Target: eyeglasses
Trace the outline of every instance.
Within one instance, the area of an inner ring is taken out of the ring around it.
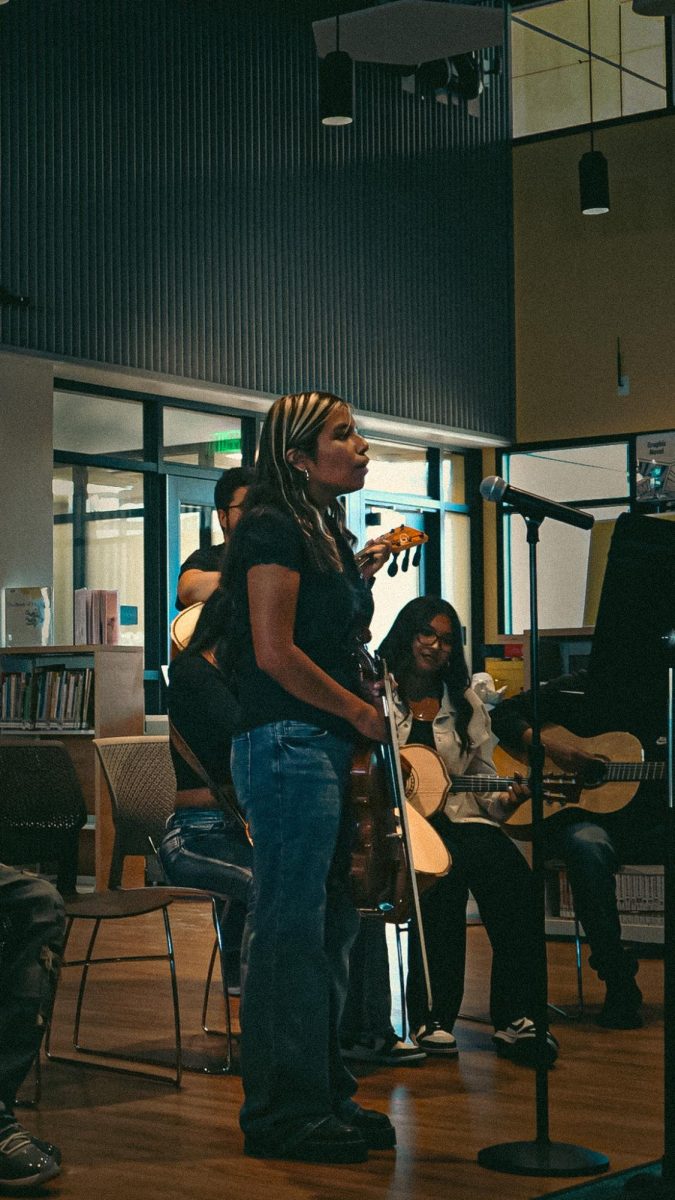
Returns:
[[[453,646],[453,638],[452,634],[440,634],[430,626],[426,626],[418,631],[416,635],[421,645],[430,646],[437,644],[444,650],[451,651]]]

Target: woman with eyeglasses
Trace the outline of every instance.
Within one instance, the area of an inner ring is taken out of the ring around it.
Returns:
[[[396,1131],[385,1114],[363,1109],[352,1099],[357,1083],[340,1058],[337,1030],[347,987],[349,951],[359,924],[348,886],[351,830],[346,800],[356,737],[385,740],[383,713],[361,695],[353,650],[372,617],[373,601],[365,576],[376,569],[377,561],[362,572],[357,567],[340,497],[363,487],[368,466],[368,444],[357,431],[349,405],[329,392],[307,392],[280,397],[270,408],[262,430],[256,476],[228,550],[222,587],[232,604],[227,638],[240,710],[239,732],[232,742],[232,778],[253,839],[253,890],[242,969],[241,1064],[245,1099],[241,1114],[246,1153],[254,1156],[320,1162],[363,1162],[371,1149],[393,1148]]]
[[[431,820],[452,855],[453,869],[422,896],[421,903],[434,1006],[429,1013],[418,936],[411,926],[407,1002],[410,1025],[417,1045],[432,1054],[457,1055],[457,1045],[452,1031],[463,996],[466,944],[466,909],[469,889],[475,898],[493,950],[489,1011],[495,1028],[493,1041],[499,1055],[533,1066],[535,1059],[535,1029],[531,1019],[536,991],[533,893],[531,871],[517,847],[500,826],[529,793],[519,781],[507,792],[449,794],[443,811]],[[488,711],[470,687],[460,620],[452,605],[437,597],[420,597],[408,603],[398,615],[379,650],[396,682],[396,720],[399,744],[416,743],[425,745],[438,752],[450,775],[497,775],[492,760],[493,739]],[[549,1064],[557,1058],[557,1042],[548,1034]]]

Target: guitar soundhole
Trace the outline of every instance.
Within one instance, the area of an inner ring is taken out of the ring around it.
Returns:
[[[418,792],[420,783],[418,773],[415,767],[409,764],[410,766],[410,771],[405,781],[405,796],[409,801]]]

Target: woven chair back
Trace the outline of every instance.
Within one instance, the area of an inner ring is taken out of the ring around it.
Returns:
[[[164,835],[166,820],[175,809],[176,781],[170,754],[168,736],[140,736],[138,737],[98,739],[94,742],[110,792],[115,830],[115,841],[110,886],[119,886],[122,862],[127,855],[147,855],[151,849],[150,841],[157,846]]]

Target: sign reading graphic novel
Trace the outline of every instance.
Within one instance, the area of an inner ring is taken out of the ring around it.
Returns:
[[[665,502],[669,506],[675,506],[675,431],[670,432],[640,435],[636,440],[637,456],[637,499],[642,502],[653,501]]]

